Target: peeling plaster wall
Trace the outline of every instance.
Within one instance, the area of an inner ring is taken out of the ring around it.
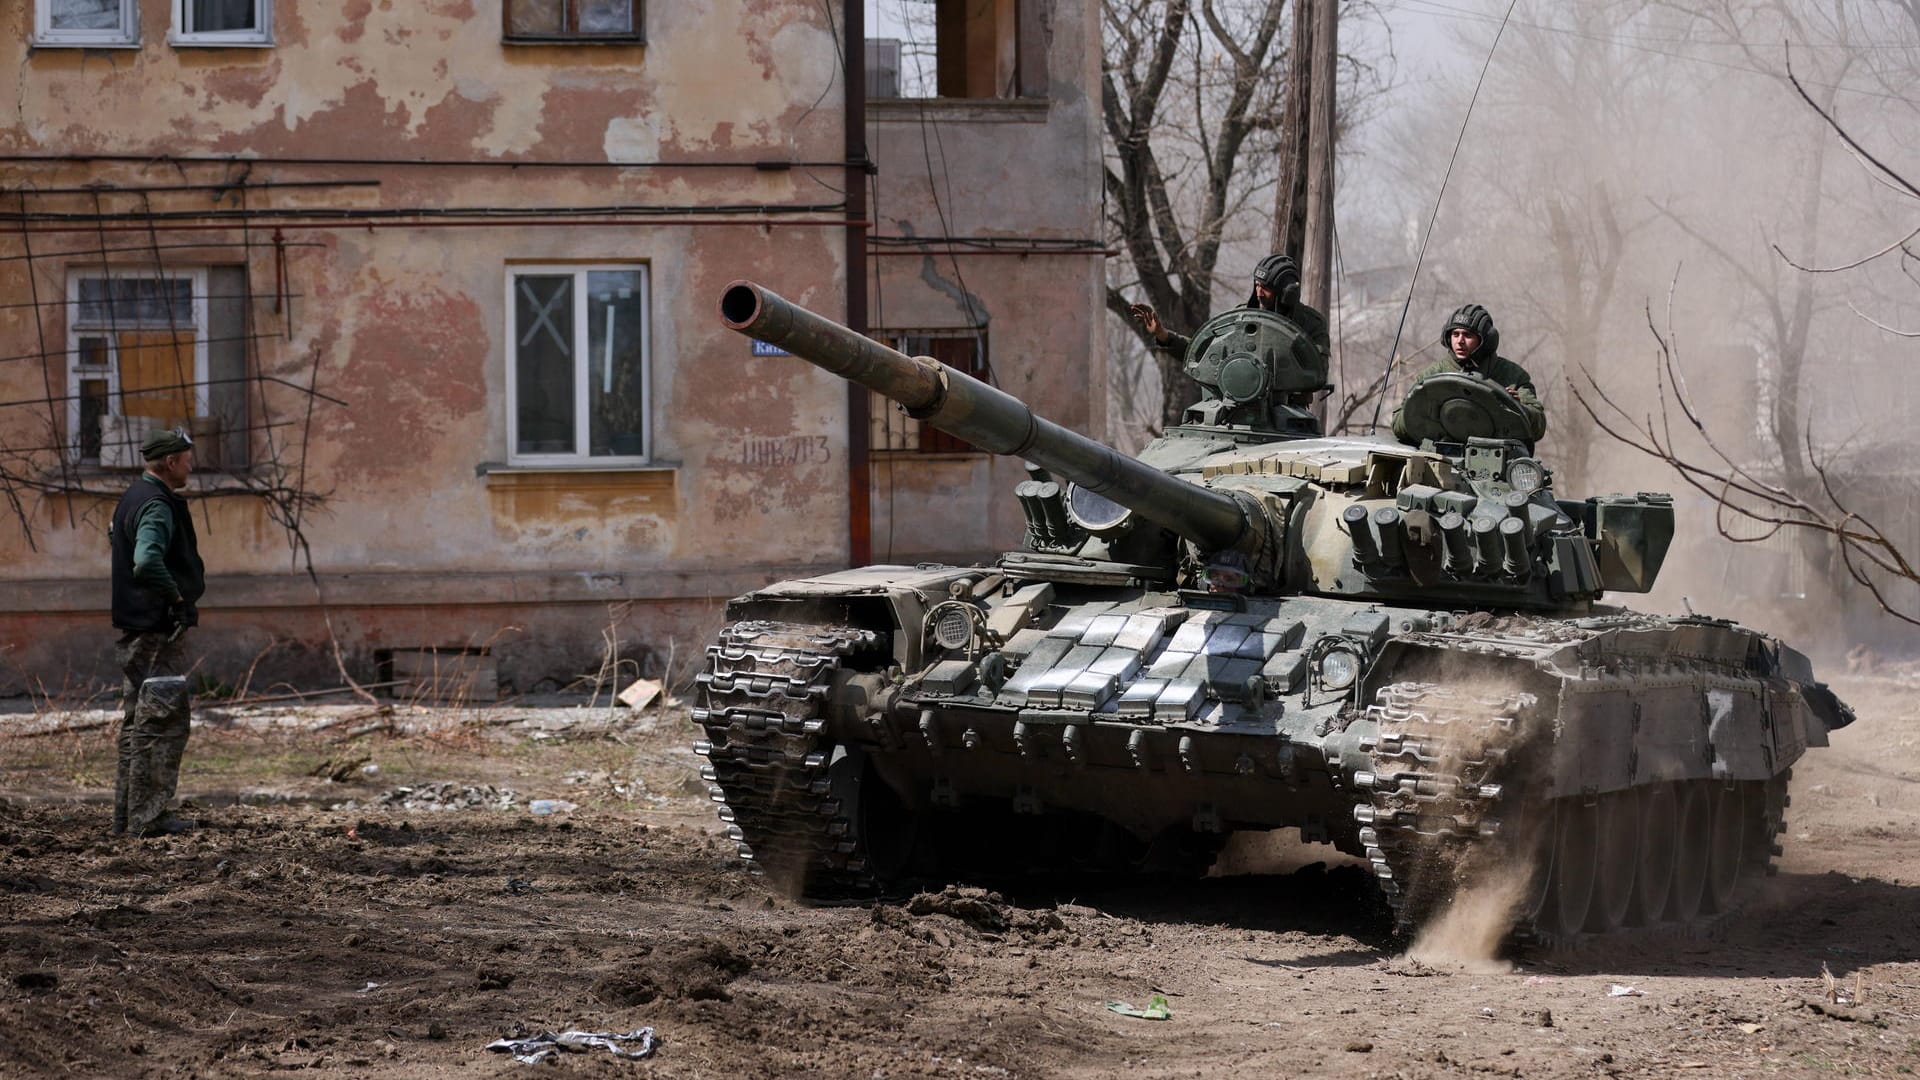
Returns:
[[[776,222],[706,226],[637,221],[583,228],[521,223],[475,228],[284,225],[285,270],[293,298],[287,336],[260,345],[259,370],[347,401],[314,410],[304,477],[328,501],[304,521],[323,595],[357,675],[380,648],[490,643],[518,689],[597,665],[610,605],[633,599],[620,631],[637,646],[690,648],[719,598],[847,558],[847,416],[842,383],[788,357],[758,357],[713,314],[723,284],[746,275],[832,317],[845,312],[844,229]],[[648,5],[646,46],[504,46],[497,4],[376,0],[277,5],[272,49],[185,49],[166,43],[170,4],[142,0],[140,49],[29,49],[30,3],[0,13],[0,156],[234,154],[264,157],[658,163],[834,162],[842,158],[838,48],[823,6],[807,0]],[[651,271],[652,468],[580,474],[481,469],[507,460],[506,274],[515,263],[642,262]],[[1097,9],[1061,2],[1052,44],[1055,92],[1040,123],[944,123],[946,227],[931,204],[917,125],[875,123],[885,232],[1098,236]],[[974,259],[876,258],[872,298],[926,326],[962,325],[952,299],[961,276],[993,317],[994,357],[1004,385],[1075,428],[1099,430],[1104,371],[1096,255]],[[840,168],[488,168],[260,162],[243,169],[247,181],[378,180],[379,187],[250,190],[250,209],[837,204]],[[109,679],[105,523],[127,475],[88,477],[99,496],[25,500],[33,536],[0,524],[0,694],[41,681]],[[213,669],[243,666],[276,640],[265,669],[327,677],[314,587],[257,499],[195,500],[211,586],[199,635]],[[891,529],[896,558],[1018,545],[1017,463],[976,458],[901,474],[886,513],[876,488],[875,553]],[[208,164],[0,162],[0,188],[200,183],[234,179],[242,169]],[[246,262],[255,290],[269,290],[276,271],[269,224],[240,230],[113,234],[113,241],[211,244],[163,256],[170,267]],[[0,260],[0,305],[61,296],[70,270],[98,268],[99,256],[56,256],[100,244],[96,233],[35,231],[33,264]],[[0,356],[66,348],[62,311],[0,307]],[[0,401],[66,394],[64,366],[0,362]],[[21,448],[64,438],[65,414],[0,407],[0,443]],[[308,400],[294,389],[254,387],[259,409],[293,425],[273,437],[298,443]],[[206,193],[153,194],[153,211],[204,209]],[[152,266],[152,255],[113,255],[116,267]],[[20,238],[0,232],[0,257],[21,254]]]
[[[716,0],[698,5],[649,4],[645,46],[521,46],[501,43],[500,4],[463,0],[351,0],[337,4],[277,3],[272,48],[188,48],[167,44],[171,3],[141,0],[141,49],[30,49],[31,0],[0,15],[0,70],[20,73],[0,84],[0,113],[18,119],[0,138],[9,150],[130,152],[233,151],[258,155],[447,156],[521,156],[554,159],[602,158],[609,139],[649,160],[745,152],[826,160],[838,156],[838,112],[824,101],[803,126],[795,123],[837,78],[837,51],[820,5],[791,0]]]
[[[1047,4],[1049,96],[1043,101],[910,101],[869,103],[873,155],[880,165],[874,232],[884,236],[960,236],[1095,241],[1102,237],[1099,5],[1088,0],[1054,0]],[[1048,418],[1098,439],[1107,431],[1103,256],[1096,254],[970,255],[935,244],[924,255],[875,257],[869,307],[874,327],[919,330],[987,325],[990,359],[1000,385]],[[1027,476],[1021,462],[1003,457],[879,454],[874,475],[874,557],[909,562],[932,558],[976,557],[1020,546],[1025,526],[1011,488]]]

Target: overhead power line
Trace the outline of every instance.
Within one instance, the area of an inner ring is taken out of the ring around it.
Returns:
[[[1785,80],[1784,73],[1754,66],[1649,47],[1630,37],[1597,33],[1574,28],[1515,20],[1511,25],[1614,46],[1627,50],[1724,70],[1754,74],[1773,79]],[[1498,18],[1481,12],[1449,6],[1433,0],[1401,0],[1409,9],[1438,18],[1493,24],[1500,22]],[[1804,84],[1845,93],[1915,104],[1917,99],[1902,94],[1842,84],[1803,80]],[[1673,43],[1692,45],[1735,45],[1747,47],[1770,47],[1742,41],[1695,42],[1684,39],[1670,39]],[[1852,46],[1826,42],[1818,47],[1850,49],[1883,48],[1920,50],[1920,44],[1912,46]]]

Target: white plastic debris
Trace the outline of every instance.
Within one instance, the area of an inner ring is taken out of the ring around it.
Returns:
[[[1632,997],[1645,996],[1645,992],[1635,987],[1621,984],[1611,984],[1607,996],[1611,998]]]
[[[532,814],[538,816],[545,816],[560,812],[568,812],[578,809],[577,804],[567,800],[545,799],[536,799],[529,802],[529,808]]]
[[[562,1052],[582,1052],[601,1048],[623,1059],[636,1060],[650,1056],[658,1045],[653,1029],[645,1026],[623,1034],[610,1032],[589,1032],[570,1030],[555,1034],[547,1031],[527,1038],[501,1038],[487,1045],[487,1051],[510,1053],[516,1061],[528,1064],[538,1064],[557,1057]]]

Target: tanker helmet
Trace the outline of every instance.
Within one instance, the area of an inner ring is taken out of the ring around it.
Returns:
[[[1499,333],[1489,312],[1479,304],[1466,304],[1455,311],[1444,324],[1440,338],[1447,355],[1451,355],[1451,334],[1454,329],[1466,329],[1481,338],[1479,343],[1466,359],[1476,365],[1495,355],[1498,347]]]
[[[1294,259],[1286,254],[1272,253],[1260,260],[1253,273],[1253,283],[1257,286],[1263,286],[1273,293],[1275,310],[1282,309],[1291,304],[1298,295],[1300,284],[1300,271]],[[1248,306],[1260,306],[1257,291],[1249,296]]]

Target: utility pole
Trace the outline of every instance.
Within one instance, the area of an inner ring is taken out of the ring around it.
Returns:
[[[1303,7],[1296,10],[1296,19],[1311,14],[1313,25],[1309,74],[1304,244],[1301,259],[1302,299],[1329,317],[1333,275],[1333,222],[1335,83],[1337,56],[1337,0],[1304,0]]]
[[[845,236],[846,288],[846,326],[860,333],[868,332],[868,262],[866,236],[866,184],[870,163],[865,131],[866,59],[864,8],[863,0],[846,0],[843,11],[844,38],[843,65],[846,226]],[[865,566],[872,561],[872,488],[870,444],[870,391],[856,382],[847,382],[848,441],[849,555],[851,567]]]
[[[1335,93],[1338,0],[1295,0],[1287,91],[1283,120],[1286,142],[1282,149],[1270,250],[1293,256],[1301,267],[1301,300],[1330,318],[1333,275],[1333,220]],[[1315,404],[1314,412],[1325,422],[1325,401]]]
[[[1305,235],[1306,187],[1309,170],[1310,80],[1314,21],[1308,9],[1313,0],[1294,0],[1295,6],[1288,56],[1287,86],[1282,106],[1281,128],[1284,139],[1280,151],[1270,250],[1300,259]]]

